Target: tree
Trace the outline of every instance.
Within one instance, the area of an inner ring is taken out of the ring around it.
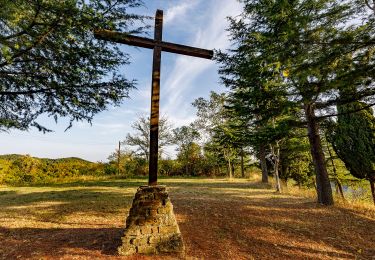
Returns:
[[[308,134],[312,158],[315,165],[318,202],[325,205],[333,205],[333,200],[330,182],[325,164],[319,129],[320,122],[323,118],[336,115],[333,105],[340,104],[346,104],[374,96],[373,80],[374,70],[373,40],[374,32],[373,19],[366,19],[368,15],[352,1],[321,0],[277,1],[244,0],[244,12],[239,19],[231,19],[231,25],[230,29],[236,48],[227,55],[218,56],[223,65],[221,71],[224,76],[223,82],[233,90],[238,90],[238,95],[243,98],[237,103],[247,105],[250,101],[252,106],[248,106],[247,113],[261,116],[258,120],[267,120],[271,117],[281,115],[290,107],[297,109],[303,108],[303,117],[299,117],[299,122],[291,121],[291,125],[298,126],[305,126],[308,130]],[[356,95],[342,97],[337,94],[349,85],[354,86],[359,90]],[[366,22],[348,25],[348,21],[360,16]],[[255,98],[248,100],[244,97],[243,92],[256,93]],[[262,87],[265,91],[256,91]]]
[[[185,169],[185,175],[197,176],[201,173],[203,169],[202,168],[201,162],[203,158],[202,157],[201,149],[200,145],[194,142],[192,142],[186,145],[184,149],[185,150],[179,150],[179,151],[177,155],[177,161],[181,163],[182,167],[183,165]]]
[[[216,158],[222,158],[226,160],[229,178],[233,178],[233,160],[238,156],[239,152],[244,146],[240,139],[241,135],[237,134],[239,126],[235,120],[231,120],[227,113],[226,104],[227,98],[225,93],[218,94],[218,93],[211,91],[209,101],[201,97],[193,102],[193,106],[197,108],[197,115],[198,119],[194,122],[195,126],[204,133],[203,138],[208,145],[210,152],[215,154]]]
[[[212,175],[219,176],[223,175],[222,172],[222,167],[227,165],[226,164],[224,156],[224,155],[221,148],[217,143],[212,140],[205,143],[204,144],[203,148],[203,152],[206,163],[206,167],[210,169],[208,170]]]
[[[366,5],[370,10],[374,12],[375,15],[375,1],[373,0],[364,0],[364,1]]]
[[[125,141],[123,142],[127,145],[133,146],[137,147],[137,152],[141,153],[148,162],[149,160],[150,134],[150,117],[140,116],[139,119],[132,124],[132,128],[135,130],[135,134],[127,134]],[[164,147],[173,143],[173,137],[171,133],[171,126],[166,117],[162,116],[159,122],[159,153],[162,154]]]
[[[189,176],[189,167],[191,163],[191,157],[195,154],[197,154],[197,147],[201,148],[194,142],[197,141],[200,137],[200,135],[198,131],[191,125],[189,126],[184,126],[177,128],[176,127],[173,131],[173,137],[174,143],[178,146],[177,148],[178,154],[178,158],[185,166],[185,174]]]
[[[292,179],[296,182],[299,187],[304,186],[308,187],[312,187],[314,182],[312,178],[314,176],[314,172],[312,160],[311,155],[309,149],[309,143],[305,129],[293,129],[288,137],[287,137],[280,150],[280,178],[286,182],[290,179]]]
[[[337,107],[340,114],[337,120],[337,124],[331,128],[330,136],[335,152],[344,163],[346,167],[353,176],[360,179],[365,179],[369,181],[373,198],[375,205],[375,119],[373,109],[368,108],[355,113],[350,113],[346,114],[347,111],[359,110],[361,108],[366,106],[366,104],[359,102],[351,104]]]
[[[224,159],[226,160],[227,164],[227,169],[229,177],[229,179],[232,179],[234,174],[234,167],[233,162],[234,160],[237,156],[237,151],[236,146],[237,142],[235,133],[233,132],[234,128],[230,126],[231,125],[226,122],[222,124],[215,127],[214,130],[213,142],[219,147],[220,147]]]
[[[192,104],[197,110],[197,119],[194,123],[194,127],[200,130],[203,135],[203,139],[211,139],[213,135],[214,128],[219,125],[223,124],[225,120],[225,110],[224,105],[226,98],[224,93],[219,94],[211,90],[209,101],[201,97],[195,100]]]
[[[138,0],[70,0],[55,1],[51,0],[16,0],[12,1],[1,1],[0,24],[0,130],[5,130],[13,128],[24,130],[34,127],[45,132],[50,130],[37,122],[37,117],[43,114],[54,118],[56,122],[59,117],[68,117],[70,121],[69,128],[75,120],[85,120],[90,122],[95,114],[105,109],[110,105],[118,105],[134,86],[135,82],[127,80],[124,76],[114,73],[123,65],[129,63],[127,55],[114,45],[106,41],[99,41],[94,38],[93,30],[100,28],[135,33],[142,31],[142,27],[131,29],[132,25],[144,17],[128,13],[129,8],[139,6],[142,2]]]

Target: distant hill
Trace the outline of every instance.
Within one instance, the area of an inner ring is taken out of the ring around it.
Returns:
[[[43,161],[56,162],[72,162],[91,163],[95,163],[78,157],[56,158],[58,159],[43,158],[40,158],[31,156],[32,157],[30,158],[38,159]],[[30,156],[30,155],[11,154],[7,154],[3,155],[0,155],[0,159],[7,160],[15,160],[21,158],[25,156]]]
[[[0,155],[0,184],[20,185],[34,183],[46,183],[67,180],[81,176],[97,176],[107,174],[106,168],[105,164],[92,162],[76,157],[61,158],[55,159],[31,157],[30,155],[10,154],[6,154],[4,155]],[[115,172],[116,169],[111,171],[111,172]]]

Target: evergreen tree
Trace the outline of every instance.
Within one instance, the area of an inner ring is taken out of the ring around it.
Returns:
[[[240,18],[231,19],[230,32],[237,48],[226,54],[219,54],[218,59],[222,64],[221,72],[224,78],[223,82],[237,94],[238,102],[247,108],[243,110],[245,114],[250,114],[259,121],[265,121],[277,115],[282,115],[292,107],[296,110],[303,109],[303,117],[298,117],[300,122],[289,121],[291,125],[303,125],[307,128],[312,158],[315,165],[318,200],[320,204],[333,205],[332,193],[321,142],[319,127],[321,118],[336,115],[330,111],[337,104],[345,104],[374,95],[373,82],[374,67],[373,45],[374,27],[370,18],[366,20],[368,14],[363,11],[364,4],[359,8],[356,2],[328,0],[277,1],[244,0],[244,11]],[[361,90],[351,97],[338,97],[337,93],[346,87],[345,82]],[[348,21],[360,17],[366,21],[362,24],[356,23],[348,25]],[[253,95],[243,95],[249,92]]]
[[[375,205],[375,119],[373,110],[369,108],[361,110],[360,109],[368,105],[360,102],[355,102],[355,103],[339,106],[337,107],[340,114],[337,119],[337,123],[330,133],[333,146],[336,153],[343,162],[352,175],[360,179],[367,179],[370,183],[373,199]],[[350,112],[355,110],[360,110],[359,112],[351,113]]]
[[[110,105],[118,105],[128,94],[130,89],[134,88],[134,82],[128,80],[122,75],[115,73],[121,66],[128,63],[128,55],[109,42],[95,40],[93,30],[100,28],[132,33],[141,32],[142,28],[131,28],[134,23],[144,18],[130,13],[129,8],[138,6],[142,3],[138,0],[31,0],[27,1],[21,0],[8,1],[0,0],[0,101],[1,105],[0,114],[0,130],[15,128],[26,130],[30,127],[35,127],[43,131],[49,131],[37,121],[38,116],[42,114],[52,117],[57,121],[58,117],[67,117],[70,121],[69,128],[75,120],[86,120],[90,122],[95,114],[105,109]]]
[[[286,139],[281,147],[280,156],[280,178],[286,182],[290,179],[292,179],[296,182],[298,186],[312,187],[314,182],[312,178],[314,174],[314,172],[311,155],[309,149],[309,143],[305,129],[294,129]]]

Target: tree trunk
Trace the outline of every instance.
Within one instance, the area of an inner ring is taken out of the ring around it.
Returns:
[[[232,161],[231,165],[232,169],[232,175],[234,178],[235,174],[235,165]]]
[[[278,143],[275,146],[276,150],[274,155],[275,155],[274,171],[275,175],[276,185],[276,192],[282,193],[281,192],[281,187],[279,173],[279,161],[280,149]]]
[[[228,161],[228,166],[229,174],[229,178],[231,181],[233,177],[232,170],[231,160],[229,158]]]
[[[268,183],[268,172],[266,158],[266,149],[264,145],[262,143],[259,148],[259,155],[261,167],[262,173],[262,182],[264,183]]]
[[[341,183],[337,178],[336,180],[336,184],[340,193],[341,196],[344,201],[346,200],[344,195],[343,190]]]
[[[244,152],[242,147],[241,149],[241,155],[240,153],[241,161],[241,174],[242,178],[245,178],[244,165]]]
[[[329,143],[326,137],[327,149],[329,153],[330,159],[333,169],[334,174],[336,181],[336,187],[337,185],[336,193],[338,190],[343,200],[345,201],[345,199],[341,183],[339,179],[338,180],[337,170],[333,159],[333,155],[330,148]]]
[[[308,134],[311,152],[316,173],[316,180],[317,188],[318,202],[324,205],[333,205],[334,203],[332,194],[332,190],[327,170],[326,168],[324,155],[322,149],[321,141],[319,133],[319,129],[317,120],[315,116],[315,112],[313,106],[310,104],[305,104],[304,109],[307,122],[308,130]]]
[[[220,165],[217,165],[216,169],[217,171],[217,176],[221,176],[221,169]]]
[[[375,183],[374,179],[370,179],[371,192],[372,194],[374,204],[375,206]]]

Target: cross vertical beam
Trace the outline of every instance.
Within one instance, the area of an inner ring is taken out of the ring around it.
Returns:
[[[155,19],[155,23],[154,40],[156,43],[154,47],[153,54],[152,82],[151,103],[150,127],[150,131],[149,170],[149,185],[157,185],[158,158],[158,143],[159,121],[159,111],[160,89],[160,77],[161,57],[161,53],[162,49],[160,45],[162,41],[162,33],[163,15],[163,11],[157,10]]]
[[[144,48],[153,49],[153,62],[152,81],[151,104],[150,129],[150,139],[149,162],[149,186],[157,185],[158,159],[158,145],[159,111],[160,89],[160,77],[161,55],[162,51],[179,54],[208,59],[212,59],[213,55],[213,51],[189,46],[162,41],[162,33],[163,13],[161,10],[157,10],[155,18],[155,26],[154,39],[151,39],[137,36],[133,36],[126,33],[100,29],[94,30],[94,37],[97,39],[120,43]]]

